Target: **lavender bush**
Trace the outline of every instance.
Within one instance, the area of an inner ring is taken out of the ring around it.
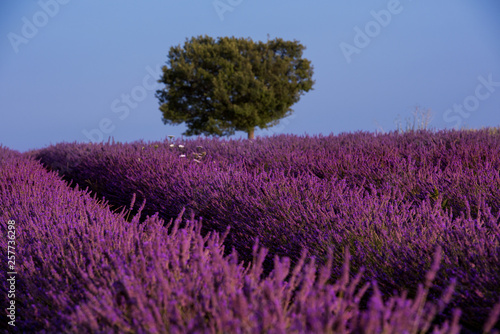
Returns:
[[[454,131],[433,133],[418,131],[402,134],[375,135],[363,133],[313,137],[280,136],[252,141],[234,141],[199,139],[191,141],[121,144],[61,144],[31,153],[50,169],[105,198],[115,210],[128,207],[135,195],[139,204],[130,206],[136,217],[126,212],[115,214],[121,222],[116,224],[147,226],[152,218],[164,233],[192,230],[201,238],[222,233],[232,227],[219,250],[219,257],[235,264],[239,263],[230,251],[235,248],[242,263],[239,268],[250,268],[258,261],[264,280],[278,275],[285,287],[293,281],[288,274],[278,273],[282,259],[273,261],[274,256],[290,258],[289,270],[307,270],[301,254],[307,250],[321,267],[332,263],[324,282],[357,281],[361,285],[377,282],[353,300],[364,321],[351,322],[345,331],[366,330],[370,319],[377,323],[373,303],[400,305],[396,296],[413,299],[415,304],[426,297],[435,302],[431,316],[437,324],[457,328],[458,314],[451,311],[457,306],[462,310],[461,323],[465,330],[480,331],[493,329],[499,309],[494,307],[500,296],[499,248],[500,196],[500,135],[487,129],[475,132]],[[203,219],[203,224],[177,220],[178,227],[163,227],[160,217],[168,221],[177,217],[184,206]],[[435,247],[442,248],[443,258],[440,270],[429,276],[424,272],[431,269]],[[345,280],[344,248],[352,254],[351,267],[353,272],[365,271],[362,276],[349,275]],[[257,261],[254,247],[256,239],[269,250],[269,257]],[[294,330],[285,324],[286,331],[315,332],[317,327],[309,327],[312,317]],[[297,292],[293,292],[285,304],[291,305],[297,301]],[[452,299],[449,285],[456,277],[456,288]],[[431,311],[413,307],[410,313]],[[321,330],[327,332],[336,328],[328,325]],[[420,288],[415,288],[422,280],[427,283]],[[318,312],[323,314],[326,308],[318,307]],[[430,276],[435,284],[430,287]]]
[[[340,279],[332,285],[328,283],[333,262],[332,252],[328,257],[327,264],[318,269],[313,258],[309,260],[304,251],[292,272],[288,258],[274,257],[274,268],[270,275],[263,275],[263,264],[267,251],[256,243],[252,249],[252,262],[244,267],[234,252],[224,257],[223,237],[216,233],[200,235],[201,223],[193,218],[185,219],[185,228],[179,229],[183,212],[166,227],[158,216],[148,217],[139,225],[139,214],[129,222],[124,219],[125,213],[112,213],[106,205],[91,197],[88,192],[70,188],[54,173],[49,173],[33,160],[0,147],[0,190],[1,226],[4,233],[7,219],[16,219],[18,228],[19,292],[17,299],[18,316],[14,332],[171,333],[220,333],[336,333],[340,332],[399,333],[416,333],[431,330],[435,333],[459,333],[460,310],[455,310],[452,317],[439,325],[432,326],[433,317],[445,308],[453,293],[454,280],[439,300],[427,303],[426,298],[439,266],[441,251],[438,247],[431,267],[414,300],[408,299],[405,293],[384,300],[376,283],[360,285],[362,271],[351,279],[349,269],[350,252],[346,250]],[[360,301],[368,289],[374,290],[366,309],[360,309]],[[7,282],[3,278],[0,286],[2,303],[6,300]],[[1,239],[2,256],[6,255],[5,239]],[[494,322],[493,314],[485,329],[490,330]]]

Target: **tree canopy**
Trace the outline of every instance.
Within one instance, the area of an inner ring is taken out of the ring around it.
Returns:
[[[248,38],[220,37],[216,40],[208,36],[187,38],[183,47],[179,45],[171,48],[168,55],[167,66],[163,66],[163,74],[159,81],[166,86],[157,92],[164,124],[177,124],[186,123],[188,128],[184,135],[213,135],[220,136],[231,135],[238,131],[246,131],[249,139],[253,139],[255,126],[264,129],[277,124],[281,118],[288,116],[294,111],[290,107],[299,100],[301,95],[312,89],[314,83],[312,79],[313,69],[310,61],[301,57],[305,47],[297,41],[285,41],[279,38],[265,42],[255,42]]]

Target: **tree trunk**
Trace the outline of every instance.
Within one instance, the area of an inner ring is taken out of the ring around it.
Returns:
[[[254,128],[253,128],[249,130],[248,131],[248,139],[254,139]]]

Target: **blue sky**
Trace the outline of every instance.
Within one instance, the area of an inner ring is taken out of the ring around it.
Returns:
[[[0,5],[0,144],[21,151],[43,147],[60,142],[90,142],[113,137],[118,141],[162,140],[168,135],[182,136],[185,125],[169,126],[163,124],[154,91],[159,88],[159,68],[165,64],[170,47],[184,43],[185,39],[197,35],[249,37],[255,40],[267,40],[267,36],[299,41],[307,47],[303,56],[312,61],[316,85],[293,106],[294,113],[269,130],[256,130],[257,137],[282,133],[314,135],[358,131],[391,131],[396,129],[395,121],[399,116],[403,124],[417,107],[431,110],[433,117],[429,126],[438,129],[459,127],[475,128],[500,125],[500,2],[496,0],[431,0],[337,1],[259,0],[147,1],[115,0],[97,1],[55,0],[25,1],[5,0]],[[246,138],[246,133],[238,132],[230,138]]]

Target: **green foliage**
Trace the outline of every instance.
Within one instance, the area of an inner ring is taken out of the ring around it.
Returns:
[[[172,47],[169,52],[167,66],[163,66],[163,75],[159,81],[165,84],[164,88],[157,91],[156,95],[159,100],[164,124],[177,124],[186,123],[188,129],[183,135],[214,135],[218,136],[231,135],[236,131],[245,131],[252,139],[255,127],[264,129],[277,124],[279,119],[288,116],[292,113],[291,105],[299,101],[300,95],[312,89],[314,83],[312,79],[313,69],[309,60],[301,58],[305,47],[296,41],[288,41],[278,38],[266,42],[253,42],[250,38],[220,37],[216,40],[208,36],[200,36],[186,41],[183,47],[179,46]]]

